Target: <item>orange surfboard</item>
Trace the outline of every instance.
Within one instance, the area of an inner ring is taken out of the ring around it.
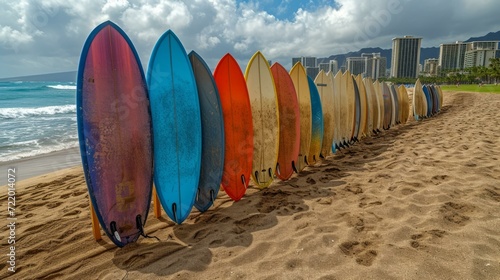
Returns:
[[[219,62],[214,71],[214,78],[219,90],[220,97],[224,120],[225,145],[224,169],[221,183],[225,191],[229,197],[236,201],[240,200],[245,193],[248,186],[252,169],[253,143],[253,131],[251,109],[247,87],[244,76],[237,62],[230,54],[226,54]]]
[[[300,114],[297,97],[294,85],[289,74],[283,66],[278,63],[274,63],[271,68],[271,70],[274,80],[278,100],[279,118],[279,144],[278,163],[276,171],[276,176],[282,180],[286,180],[290,178],[295,170],[297,171],[296,166],[299,154],[300,140]]]

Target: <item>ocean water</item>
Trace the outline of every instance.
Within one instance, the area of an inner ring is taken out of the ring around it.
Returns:
[[[78,141],[76,117],[76,83],[46,82],[0,82],[0,163],[46,154],[57,151],[78,147]]]

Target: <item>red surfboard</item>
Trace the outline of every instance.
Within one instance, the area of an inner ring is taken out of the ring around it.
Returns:
[[[243,197],[248,186],[252,170],[253,144],[253,130],[251,108],[248,91],[245,79],[240,67],[234,58],[228,52],[219,62],[214,71],[214,78],[219,90],[224,122],[225,143],[224,169],[221,183],[225,191],[231,199],[238,201]]]
[[[300,140],[300,121],[299,117],[300,113],[298,103],[297,96],[293,82],[287,70],[280,63],[274,63],[271,68],[271,71],[274,79],[277,97],[278,97],[279,121],[279,142],[278,167],[276,171],[276,176],[282,180],[286,180],[290,178],[295,170],[297,171],[296,166],[299,154]]]

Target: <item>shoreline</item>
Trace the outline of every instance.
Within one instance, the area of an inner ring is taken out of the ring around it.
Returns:
[[[54,173],[58,172],[62,170],[81,165],[81,160],[79,148],[72,148],[49,153],[7,162],[0,162],[0,172],[5,175],[8,168],[16,168],[16,181],[18,182],[42,175]],[[6,186],[7,182],[7,176],[0,176],[0,187]]]

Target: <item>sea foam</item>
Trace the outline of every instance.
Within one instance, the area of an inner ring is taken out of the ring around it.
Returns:
[[[51,106],[32,108],[0,108],[0,119],[13,119],[31,117],[52,115],[61,114],[76,113],[76,105],[62,105],[60,106]]]
[[[48,89],[49,88],[64,90],[76,90],[76,85],[63,85],[57,84],[59,85],[47,85]]]

